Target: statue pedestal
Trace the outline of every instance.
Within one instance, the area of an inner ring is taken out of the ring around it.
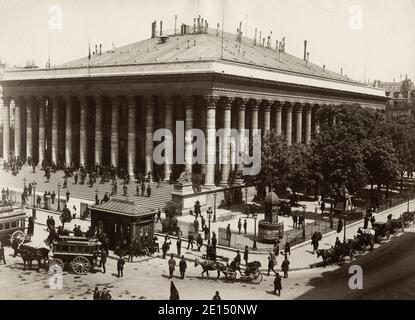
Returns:
[[[182,182],[177,182],[175,183],[174,184],[174,189],[171,193],[172,197],[172,202],[176,212],[182,215],[187,213],[188,210],[193,209],[194,202],[190,204],[190,201],[186,201],[187,198],[192,199],[194,194],[193,189],[192,183],[188,182],[180,183]]]

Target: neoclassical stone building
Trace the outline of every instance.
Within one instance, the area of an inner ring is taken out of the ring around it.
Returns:
[[[90,56],[51,68],[21,69],[6,69],[1,80],[0,100],[3,118],[3,158],[7,160],[10,154],[32,158],[39,162],[45,159],[75,164],[100,163],[125,167],[130,172],[159,172],[167,180],[172,170],[176,179],[182,168],[170,163],[155,167],[153,160],[153,132],[160,127],[175,131],[175,121],[184,120],[186,130],[197,128],[204,130],[216,128],[234,128],[239,130],[261,128],[264,132],[274,128],[285,135],[288,143],[309,143],[320,126],[315,112],[321,105],[339,105],[349,103],[358,103],[367,107],[384,109],[387,99],[384,90],[370,87],[311,63],[305,53],[303,60],[285,52],[285,40],[272,45],[270,39],[252,40],[233,34],[222,34],[216,29],[207,29],[207,23],[195,22],[194,27],[182,26],[180,33],[162,31],[162,36],[156,36],[154,26],[151,39],[104,51],[98,45]],[[193,166],[193,170],[202,170],[206,175],[205,185],[214,185],[216,176],[226,185],[232,164],[211,164],[220,149],[214,136],[206,135],[208,165]],[[191,134],[185,134],[185,159],[192,157]],[[11,130],[11,112],[14,119],[14,130]],[[175,143],[173,153],[177,152]]]

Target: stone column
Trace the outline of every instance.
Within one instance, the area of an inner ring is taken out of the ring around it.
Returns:
[[[248,101],[245,99],[237,99],[238,111],[238,120],[239,142],[239,153],[241,156],[238,155],[237,164],[237,169],[239,170],[243,168],[242,157],[241,157],[244,154],[246,141],[245,140],[245,129],[246,105]]]
[[[302,109],[304,107],[300,104],[298,104],[296,108],[296,143],[301,143],[302,141]]]
[[[52,106],[51,111],[52,109],[52,130],[51,153],[51,160],[56,164],[57,164],[58,158],[58,115],[59,109],[60,97],[53,97]]]
[[[131,177],[134,177],[135,168],[136,164],[136,101],[134,96],[127,96],[128,108],[128,172]]]
[[[231,110],[232,100],[228,98],[221,100],[223,106],[224,128],[223,126],[224,131],[222,151],[221,159],[222,163],[221,180],[221,185],[228,186],[228,181],[230,169],[230,148],[231,114]]]
[[[309,145],[311,141],[311,109],[310,105],[307,105],[305,111],[306,118],[305,121],[305,144]]]
[[[153,144],[154,122],[154,110],[156,106],[156,97],[148,97],[144,99],[146,108],[145,118],[146,122],[145,133],[145,176],[147,176],[149,172],[151,173],[150,177],[151,181],[153,177]]]
[[[271,127],[270,122],[270,105],[269,101],[265,100],[263,100],[261,106],[263,107],[264,111],[264,126],[263,131],[264,129],[263,136],[264,136],[269,132]]]
[[[206,150],[207,160],[206,169],[205,186],[210,187],[215,187],[215,173],[216,151],[216,106],[218,101],[218,97],[212,96],[208,96],[206,103],[206,133],[207,137],[206,146]]]
[[[281,106],[279,102],[274,102],[275,110],[275,119],[276,133],[277,135],[281,135],[282,131],[282,110]]]
[[[33,161],[33,136],[32,115],[32,110],[33,106],[34,98],[29,98],[27,102],[26,109],[26,156],[32,158]]]
[[[193,106],[194,100],[192,96],[186,96],[184,97],[185,109],[185,163],[190,166],[189,167],[190,171],[192,171],[193,148],[192,143],[192,137],[193,139],[192,133],[194,118],[194,111]]]
[[[83,165],[87,164],[88,145],[87,128],[87,117],[88,101],[88,97],[84,96],[80,98],[80,164]]]
[[[118,167],[119,155],[119,111],[121,102],[120,98],[116,97],[115,96],[112,100],[111,124],[111,165]]]
[[[289,103],[287,103],[286,108],[286,137],[287,145],[291,145],[292,143],[292,105]]]
[[[21,113],[25,103],[24,98],[20,97],[18,97],[17,102],[15,106],[15,121],[14,125],[15,129],[14,142],[14,148],[15,156],[17,157],[21,157],[22,155],[22,146],[21,142],[22,136],[22,124]]]
[[[314,137],[316,137],[320,132],[320,120],[318,114],[318,108],[317,106],[314,110],[314,128],[313,133],[314,131]]]
[[[41,165],[46,155],[46,143],[45,122],[45,108],[47,100],[47,98],[43,97],[41,99],[40,97],[39,110],[39,142],[38,147],[39,145],[39,163],[37,164]]]
[[[165,128],[168,130],[165,137],[165,142],[166,147],[165,151],[166,159],[164,165],[164,181],[168,181],[170,179],[170,175],[172,171],[172,164],[167,157],[172,156],[170,157],[174,158],[173,149],[173,132],[174,128],[173,121],[174,110],[173,103],[173,99],[168,96],[164,98],[165,106]]]
[[[66,100],[66,108],[65,129],[65,159],[66,165],[71,165],[73,159],[72,152],[72,134],[73,136],[72,129],[72,113],[74,105],[74,99],[71,97],[67,97]]]
[[[3,159],[7,161],[9,160],[10,152],[10,107],[11,99],[9,98],[4,98],[0,99],[0,104],[2,101],[3,105]]]
[[[102,164],[103,152],[103,97],[98,96],[96,97],[95,98],[95,162],[99,164]]]

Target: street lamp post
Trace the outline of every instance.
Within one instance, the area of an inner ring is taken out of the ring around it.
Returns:
[[[99,191],[97,188],[95,191],[96,195],[95,204],[99,204],[99,196],[98,198]]]
[[[208,237],[208,245],[210,245],[211,241],[211,223],[212,213],[212,209],[210,206],[207,211],[208,219],[208,226],[209,230]]]
[[[257,250],[257,245],[256,240],[257,234],[256,236],[257,226],[257,212],[255,212],[253,213],[254,223],[254,235],[253,250]]]
[[[345,211],[344,218],[344,235],[343,242],[346,243],[346,223],[347,215]]]
[[[215,193],[213,194],[214,200],[214,211],[213,222],[216,222],[216,205],[217,193]]]
[[[36,211],[35,207],[36,193],[36,188],[37,182],[35,181],[32,182],[33,192],[33,203],[32,216],[35,220],[36,218]]]
[[[57,210],[60,211],[60,191],[61,185],[59,182],[57,186],[58,188],[58,203]]]

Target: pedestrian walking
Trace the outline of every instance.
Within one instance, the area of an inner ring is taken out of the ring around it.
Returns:
[[[181,249],[182,239],[180,238],[179,237],[176,243],[177,249],[177,253],[179,257],[181,254]]]
[[[125,260],[120,256],[117,262],[117,268],[118,274],[118,278],[121,277],[123,277],[123,271],[125,263]]]
[[[98,287],[95,287],[93,294],[93,300],[101,300],[101,293],[98,289]]]
[[[279,242],[280,244],[279,240],[275,240],[274,244],[273,251],[276,257],[277,256],[279,255]]]
[[[2,243],[0,243],[0,261],[3,260],[3,263],[6,264],[5,255],[5,253],[4,248]]]
[[[281,268],[284,273],[284,278],[288,278],[288,274],[289,268],[290,263],[287,256],[285,256],[285,258],[281,265]]]
[[[78,182],[78,174],[76,173],[74,177],[74,183],[77,184]]]
[[[336,237],[335,243],[334,247],[336,248],[340,247],[341,243],[339,239],[339,237]]]
[[[231,233],[230,224],[228,224],[226,231],[226,239],[228,242],[231,238]]]
[[[210,231],[209,227],[205,225],[203,229],[204,235],[204,240],[208,240]]]
[[[202,231],[204,229],[206,222],[205,218],[202,216],[201,217],[201,221]]]
[[[270,275],[270,271],[272,271],[276,274],[277,274],[275,270],[274,269],[275,265],[275,261],[270,255],[268,258],[268,275],[267,273],[268,277]]]
[[[221,298],[219,292],[220,291],[216,291],[215,295],[214,295],[212,300],[217,301],[221,300]]]
[[[175,285],[173,281],[171,281],[170,292],[170,300],[180,300],[179,294],[177,288],[176,289]]]
[[[147,195],[150,199],[151,195],[152,189],[151,190],[150,183],[147,188]]]
[[[185,277],[185,272],[187,268],[187,264],[184,258],[184,256],[181,256],[181,259],[179,263],[179,267],[181,279],[184,279]]]
[[[201,234],[198,234],[196,241],[199,253],[200,251],[200,250],[203,245],[203,240],[201,236]]]
[[[324,201],[322,201],[320,206],[321,210],[321,214],[323,214],[325,209],[325,205]]]
[[[296,214],[293,214],[292,218],[293,220],[293,228],[297,228],[298,227],[298,223],[296,222],[298,222],[298,218]]]
[[[165,241],[162,246],[162,258],[164,259],[166,258],[166,254],[169,248],[169,246],[167,242]]]
[[[126,184],[124,184],[123,187],[123,191],[125,198],[127,196],[127,192],[128,188]]]
[[[103,273],[106,273],[106,269],[105,265],[107,260],[107,254],[105,250],[102,250],[101,252],[100,267],[104,268],[103,269]]]
[[[215,231],[214,233],[213,231],[212,236],[211,242],[213,247],[216,248],[217,243],[217,239]]]
[[[277,294],[279,297],[281,294],[282,287],[281,282],[281,275],[280,277],[279,273],[276,273],[276,275],[274,281],[274,294]]]
[[[247,219],[244,219],[243,228],[244,226],[244,233],[247,234]]]
[[[245,246],[244,254],[243,258],[245,261],[245,265],[249,264],[248,263],[248,259],[249,251],[248,246]]]
[[[104,288],[101,295],[101,300],[111,300],[112,298],[111,293],[110,295],[110,290],[108,290]]]
[[[238,234],[241,234],[242,225],[241,218],[239,218],[238,223],[237,227],[238,225]]]
[[[66,195],[66,200],[68,203],[70,198],[70,194],[69,190],[67,190]]]
[[[314,237],[312,240],[311,244],[313,248],[313,255],[318,249],[319,243],[318,239]]]
[[[161,212],[160,208],[158,208],[156,216],[156,224],[159,220],[161,223]]]
[[[195,231],[195,233],[198,233],[199,231],[199,223],[197,219],[198,218],[195,218],[193,223]]]
[[[176,263],[175,258],[174,260],[174,256],[172,253],[171,256],[169,260],[168,259],[169,274],[169,278],[172,278],[173,277],[173,273],[175,269]]]
[[[190,233],[189,232],[188,239],[188,245],[187,250],[189,250],[190,245],[192,250],[193,250],[193,244],[194,238],[192,234]]]
[[[290,250],[290,243],[287,241],[285,245],[284,252],[285,255],[289,254],[290,255],[291,255]]]

